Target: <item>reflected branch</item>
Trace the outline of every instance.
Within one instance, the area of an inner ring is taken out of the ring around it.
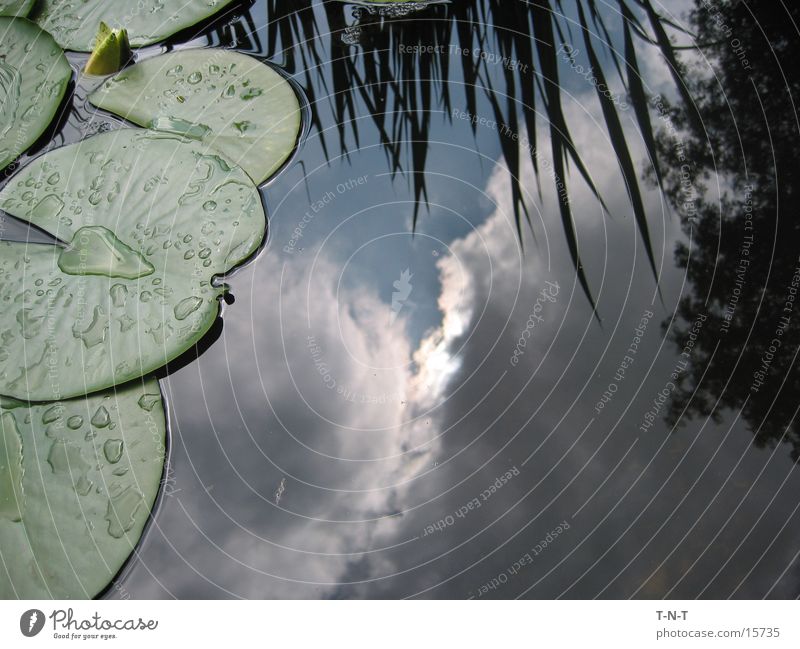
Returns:
[[[607,213],[606,205],[570,133],[562,105],[563,86],[559,78],[560,52],[569,51],[577,39],[587,51],[598,85],[612,82],[604,66],[621,82],[633,104],[638,130],[658,178],[661,174],[647,94],[640,73],[634,38],[659,51],[668,63],[689,120],[694,123],[700,118],[668,30],[687,30],[661,15],[648,0],[619,0],[618,28],[625,42],[618,48],[613,45],[609,20],[593,0],[576,1],[579,24],[559,0],[552,6],[550,0],[467,0],[431,6],[421,11],[394,16],[335,0],[267,1],[266,56],[277,60],[304,85],[312,106],[318,106],[314,88],[322,88],[334,119],[339,155],[345,158],[361,144],[362,119],[367,116],[377,131],[390,171],[410,179],[415,200],[412,228],[416,228],[420,210],[429,208],[426,175],[432,119],[444,112],[452,121],[452,107],[464,105],[471,116],[479,112],[479,98],[487,100],[497,122],[517,133],[524,127],[530,143],[530,158],[541,201],[541,183],[537,144],[539,122],[549,130],[560,213],[567,246],[581,286],[596,315],[596,306],[581,260],[566,177],[573,166]],[[641,189],[618,107],[598,90],[597,94],[611,142],[619,161],[634,217],[656,284],[658,279]],[[498,131],[498,142],[509,170],[515,222],[521,246],[523,221],[533,230],[528,211],[529,195],[520,176],[522,160],[517,141]],[[494,50],[500,58],[516,63],[493,75],[486,56],[457,56],[461,66],[454,66],[450,45],[469,52]],[[311,112],[312,126],[329,161],[333,153],[317,109]],[[478,126],[471,124],[476,139]]]

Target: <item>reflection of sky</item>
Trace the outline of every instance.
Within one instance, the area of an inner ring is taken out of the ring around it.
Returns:
[[[683,278],[671,261],[680,226],[675,215],[664,214],[657,194],[647,195],[657,265],[663,266],[660,303],[629,208],[591,89],[579,83],[565,109],[576,142],[613,214],[605,218],[575,173],[570,186],[581,251],[604,324],[598,327],[575,280],[550,185],[543,179],[544,201],[531,200],[533,228],[525,230],[523,257],[517,241],[507,182],[495,132],[478,129],[476,146],[467,122],[442,122],[432,133],[427,172],[431,211],[422,210],[414,238],[409,236],[413,193],[402,178],[391,179],[374,131],[364,119],[361,148],[326,165],[313,133],[300,152],[306,173],[295,163],[267,191],[271,230],[266,251],[230,281],[237,301],[225,310],[223,336],[196,362],[174,373],[166,383],[173,431],[173,472],[163,507],[124,588],[133,597],[224,597],[473,596],[566,520],[571,527],[492,596],[574,597],[613,596],[763,596],[777,582],[771,595],[797,595],[798,571],[786,570],[798,549],[798,523],[792,495],[800,486],[783,449],[761,451],[752,447],[752,434],[732,416],[720,423],[695,422],[670,434],[660,420],[645,434],[637,429],[677,359],[659,326],[681,294]],[[615,373],[645,309],[655,311],[633,367],[606,408],[597,415],[595,405]],[[516,368],[509,361],[546,281],[559,283],[558,301],[545,303]],[[520,473],[462,518],[453,516],[512,467]],[[328,191],[334,197],[307,222],[291,253],[284,251],[312,201],[322,200]],[[406,268],[412,273],[410,292],[393,311],[394,284]],[[367,182],[339,193],[336,184],[362,176]],[[530,164],[523,170],[523,186],[536,197]],[[425,535],[425,529],[450,516],[454,522]],[[549,150],[542,130],[539,148]]]
[[[738,425],[693,425],[670,437],[659,423],[646,435],[637,435],[638,422],[675,362],[672,347],[662,349],[658,321],[668,312],[659,304],[651,308],[653,287],[631,219],[600,219],[587,192],[578,187],[574,202],[582,241],[606,241],[586,248],[585,257],[601,296],[602,329],[593,324],[584,298],[575,287],[557,214],[548,196],[535,242],[527,235],[528,254],[520,259],[503,170],[498,165],[482,185],[466,189],[460,172],[435,184],[443,205],[449,193],[465,207],[449,217],[460,229],[462,217],[475,226],[468,234],[446,238],[448,223],[424,216],[415,239],[406,236],[408,213],[380,205],[396,199],[390,182],[372,176],[375,160],[359,154],[344,168],[334,165],[308,184],[322,188],[343,177],[370,174],[367,184],[328,206],[305,228],[301,252],[282,252],[307,198],[292,169],[270,193],[288,196],[272,214],[270,244],[262,256],[232,280],[236,303],[226,311],[223,336],[200,360],[169,378],[175,450],[175,482],[126,588],[134,596],[316,597],[321,596],[472,596],[566,519],[572,529],[498,594],[543,596],[658,595],[675,586],[684,570],[692,569],[673,594],[692,597],[703,589],[752,526],[753,533],[705,594],[727,594],[744,578],[741,595],[764,593],[796,552],[795,521],[778,533],[794,507],[774,493],[798,486],[782,451],[774,456],[751,448],[751,434]],[[623,382],[611,405],[592,421],[594,405],[613,374],[646,307],[656,310],[630,381]],[[548,304],[517,368],[508,361],[545,280],[560,282],[558,302]],[[458,510],[513,466],[521,472],[483,506],[446,528],[423,537],[424,529]],[[609,171],[598,180],[615,213],[626,213],[609,153],[598,146],[589,156],[590,168]],[[391,325],[391,284],[407,266],[414,274],[410,304]],[[682,278],[668,265],[677,224],[669,219],[663,288],[666,304],[673,304]],[[435,258],[428,237],[432,230],[448,249]],[[789,574],[773,594],[790,594],[797,577]],[[314,362],[322,358],[336,386],[328,387]],[[575,129],[576,140],[591,139],[590,125]],[[771,541],[776,542],[751,576],[746,576]],[[424,323],[426,335],[413,334],[415,318]],[[346,262],[363,245],[362,257]]]

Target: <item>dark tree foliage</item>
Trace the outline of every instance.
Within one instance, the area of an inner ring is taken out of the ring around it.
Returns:
[[[684,416],[720,418],[725,408],[738,412],[754,434],[755,445],[762,447],[787,442],[794,460],[800,459],[800,425],[797,419],[800,389],[797,352],[800,341],[800,274],[800,215],[798,209],[800,170],[796,156],[800,139],[796,103],[800,98],[800,73],[797,66],[800,6],[793,4],[779,8],[769,1],[743,2],[732,0],[710,3],[697,0],[691,19],[705,62],[684,76],[703,123],[693,123],[684,109],[670,111],[677,132],[663,127],[658,137],[665,189],[683,221],[690,243],[677,246],[676,260],[686,271],[689,287],[679,305],[670,335],[681,350],[691,341],[690,332],[697,319],[709,315],[695,339],[689,367],[679,380],[668,416],[671,425]]]

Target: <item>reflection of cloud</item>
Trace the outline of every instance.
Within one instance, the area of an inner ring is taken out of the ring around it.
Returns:
[[[265,255],[233,280],[237,299],[219,342],[171,382],[179,494],[167,499],[157,529],[143,549],[143,562],[164,587],[178,596],[317,597],[428,595],[465,598],[520,557],[564,519],[572,529],[497,595],[512,598],[534,585],[528,596],[613,596],[652,595],[677,585],[674,596],[692,597],[709,584],[708,596],[728,595],[774,540],[774,545],[737,594],[761,597],[792,559],[798,529],[789,504],[769,502],[792,467],[750,452],[751,434],[737,423],[723,443],[721,429],[683,429],[670,436],[662,426],[643,438],[635,436],[642,405],[662,385],[676,361],[653,322],[631,373],[601,416],[592,409],[625,352],[644,308],[658,309],[656,320],[669,311],[653,305],[654,287],[613,157],[593,122],[572,103],[567,117],[582,153],[615,217],[604,219],[587,189],[573,176],[570,187],[582,254],[605,321],[599,329],[575,281],[552,192],[545,182],[541,221],[534,215],[535,242],[527,232],[523,257],[517,244],[507,180],[498,164],[485,188],[497,208],[479,227],[449,243],[450,252],[437,260],[441,322],[413,346],[403,328],[404,312],[391,327],[391,302],[381,300],[367,274],[336,293],[341,265],[322,251],[314,267],[309,257]],[[563,292],[544,314],[516,368],[508,361],[545,280],[559,281]],[[436,534],[423,536],[422,530],[471,501],[513,465],[520,473],[486,504]],[[653,246],[668,263],[678,228],[677,220],[657,224]],[[125,587],[136,596],[162,596],[154,578],[142,568]],[[667,264],[660,282],[666,305],[674,304],[683,278]],[[714,575],[750,528],[755,531],[719,578]],[[646,196],[652,215],[660,215],[658,196]],[[522,186],[533,187],[531,165],[524,166]],[[773,595],[788,593],[792,571]],[[284,485],[279,506],[273,502],[280,484]]]
[[[445,392],[447,385],[459,367],[459,359],[453,353],[451,348],[455,340],[459,339],[466,331],[473,314],[472,289],[457,266],[457,261],[449,254],[437,262],[443,289],[437,303],[443,316],[442,324],[426,335],[413,355],[417,373],[413,378],[418,405],[434,405]]]
[[[411,480],[433,461],[438,445],[424,419],[417,418],[423,405],[436,402],[437,392],[421,385],[412,372],[410,344],[402,326],[388,326],[392,307],[374,294],[343,289],[336,294],[337,267],[320,257],[313,274],[303,258],[290,258],[283,267],[277,256],[262,259],[236,280],[239,287],[252,280],[250,303],[237,292],[237,316],[251,308],[251,320],[233,316],[226,323],[222,340],[204,356],[202,366],[212,370],[187,378],[197,368],[189,366],[170,385],[182,451],[194,466],[194,489],[179,483],[177,498],[167,500],[159,521],[169,520],[171,537],[179,520],[180,555],[208,580],[226,590],[209,589],[209,595],[291,597],[332,594],[333,585],[314,590],[291,580],[335,585],[357,553],[372,550],[375,537],[402,536],[402,519],[392,515],[407,507]],[[183,595],[195,594],[197,576],[181,561],[149,567],[171,592]],[[229,419],[238,417],[242,436],[214,438],[207,434],[210,424],[223,432],[231,428]],[[438,383],[436,364],[418,356],[418,373]],[[277,485],[283,485],[279,509],[272,504]],[[184,479],[193,469],[185,465],[177,471]],[[220,376],[219,367],[229,368],[229,381]],[[248,419],[254,411],[262,413],[256,422]],[[326,364],[324,377],[315,359]],[[168,558],[160,554],[153,561],[159,563]],[[240,343],[252,337],[253,347]],[[267,575],[279,575],[284,581],[270,579]]]
[[[643,405],[664,382],[675,362],[674,349],[660,349],[661,335],[654,326],[643,343],[634,371],[620,389],[613,411],[596,417],[593,407],[625,353],[643,308],[656,308],[663,317],[668,311],[654,304],[653,286],[633,219],[603,219],[592,211],[596,201],[574,181],[573,208],[593,287],[613,284],[602,292],[603,328],[595,327],[580,292],[567,293],[574,282],[553,203],[545,198],[544,223],[548,237],[538,231],[539,245],[521,261],[506,215],[511,212],[503,174],[497,167],[486,191],[498,200],[499,209],[478,229],[451,244],[452,255],[440,261],[442,319],[459,324],[435,331],[417,352],[419,356],[450,359],[448,397],[435,412],[438,429],[445,432],[439,454],[441,469],[432,474],[429,490],[442,498],[409,514],[405,526],[419,530],[464,506],[513,463],[524,477],[510,484],[490,503],[439,533],[413,543],[413,551],[391,565],[382,554],[366,556],[347,578],[376,578],[402,570],[402,575],[359,587],[354,592],[364,596],[407,596],[466,597],[511,565],[562,520],[571,520],[573,530],[496,596],[658,596],[669,590],[674,597],[727,596],[743,583],[736,596],[763,596],[790,563],[797,546],[787,534],[778,544],[771,531],[793,520],[792,504],[770,503],[792,470],[781,458],[743,452],[751,446],[750,433],[734,424],[728,438],[692,426],[671,436],[664,427],[640,440],[635,433]],[[571,119],[576,141],[597,143],[587,151],[587,163],[615,215],[630,213],[611,152],[599,143],[591,121]],[[536,331],[519,368],[509,368],[508,355],[525,323],[539,285],[546,279],[558,280],[565,292],[546,315],[547,325]],[[678,270],[666,266],[660,284],[668,305],[674,303],[682,279]],[[661,236],[654,231],[654,248],[670,256],[677,225],[671,222]],[[771,594],[784,596],[796,591],[791,571]],[[651,215],[660,214],[659,198],[651,191],[647,197]],[[764,472],[748,494],[743,489],[756,471]],[[745,540],[732,562],[725,567],[722,561]]]
[[[478,412],[471,412],[506,370],[513,342],[529,316],[528,309],[548,272],[546,244],[523,259],[516,241],[509,184],[501,164],[487,183],[486,194],[497,208],[483,224],[450,245],[451,252],[438,259],[441,321],[413,351],[402,326],[386,327],[392,307],[371,292],[347,288],[336,294],[337,264],[320,255],[313,270],[307,258],[266,256],[235,279],[236,313],[226,323],[222,340],[203,357],[200,366],[185,368],[171,386],[185,463],[176,472],[185,479],[194,472],[195,488],[181,484],[180,501],[168,499],[159,521],[188,565],[161,549],[148,565],[169,590],[181,596],[198,595],[198,574],[226,591],[210,586],[207,593],[262,597],[324,596],[339,592],[332,586],[314,587],[303,582],[327,584],[368,579],[363,592],[395,587],[392,573],[423,558],[446,553],[452,541],[446,535],[421,543],[413,540],[423,527],[462,503],[463,491],[439,496],[495,453],[496,435],[486,432],[509,399],[496,394]],[[545,329],[529,359],[538,358],[555,332]],[[279,510],[269,502],[282,480],[285,486]],[[372,550],[400,545],[412,549],[410,553]],[[515,416],[531,411],[528,399],[519,402]],[[517,512],[507,520],[512,528],[522,524]],[[566,305],[547,315],[554,324]],[[217,429],[229,436],[215,439],[207,433]],[[220,377],[219,367],[228,367],[231,377]],[[334,385],[319,372],[322,362]],[[436,461],[451,463],[430,472]],[[468,412],[470,416],[456,427],[452,424]],[[432,506],[420,506],[431,498],[439,498]],[[197,407],[201,393],[206,407]],[[253,337],[252,347],[241,342]]]

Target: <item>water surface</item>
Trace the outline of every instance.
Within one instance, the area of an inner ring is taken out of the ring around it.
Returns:
[[[293,160],[263,191],[270,235],[258,258],[228,279],[235,300],[196,360],[172,369],[162,381],[170,412],[172,451],[160,510],[127,575],[110,590],[110,597],[157,598],[389,598],[798,597],[800,539],[796,361],[800,315],[793,304],[798,262],[793,159],[798,127],[792,101],[797,88],[790,23],[753,4],[754,15],[724,15],[734,34],[713,51],[679,50],[697,111],[688,110],[658,46],[635,42],[658,158],[653,166],[631,95],[615,68],[625,68],[626,35],[617,5],[597,5],[605,33],[588,17],[612,105],[623,128],[646,220],[638,219],[588,59],[577,11],[557,16],[573,54],[557,53],[561,117],[553,111],[552,80],[531,33],[522,34],[523,3],[455,2],[388,19],[338,1],[287,3],[262,1],[242,6],[167,47],[222,45],[266,59],[284,70],[308,98],[309,128]],[[76,108],[50,136],[46,148],[122,123],[87,106],[79,89]],[[563,118],[595,192],[573,159],[562,175],[553,157],[552,127]],[[671,19],[694,30],[687,1],[670,5]],[[691,45],[693,39],[669,27],[677,42]],[[636,7],[636,17],[650,30],[647,13]],[[566,199],[575,231],[563,219]]]

